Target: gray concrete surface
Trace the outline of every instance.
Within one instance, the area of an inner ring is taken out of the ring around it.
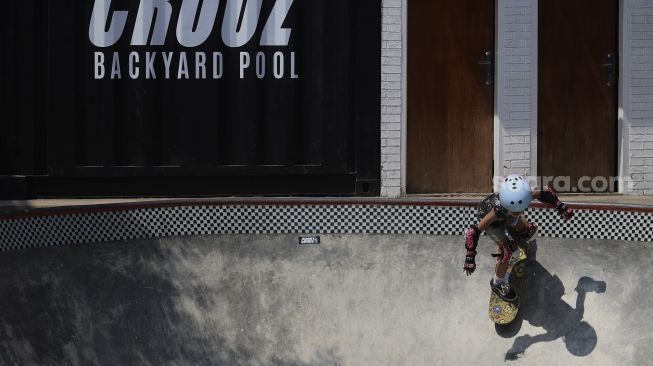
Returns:
[[[483,237],[480,244],[479,269],[472,277],[465,277],[461,269],[464,254],[460,237],[389,235],[322,236],[320,245],[298,245],[298,235],[268,236],[212,236],[73,246],[0,253],[0,364],[7,365],[525,365],[643,365],[652,362],[653,277],[651,244],[589,240],[537,239],[528,269],[521,315],[510,327],[498,328],[487,317],[493,244]]]

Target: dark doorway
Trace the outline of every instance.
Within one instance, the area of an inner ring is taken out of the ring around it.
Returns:
[[[492,184],[494,91],[493,85],[495,8],[493,2],[469,0],[452,1],[410,0],[408,6],[408,120],[407,193],[468,192],[490,192]]]
[[[541,176],[569,177],[568,191],[580,191],[588,189],[595,191],[606,191],[605,185],[596,185],[593,190],[589,181],[579,186],[579,179],[584,176],[592,178],[616,176],[617,130],[617,74],[618,2],[614,0],[579,0],[573,1],[549,0],[539,2],[539,70],[538,169]],[[617,189],[616,185],[607,189],[612,192]]]

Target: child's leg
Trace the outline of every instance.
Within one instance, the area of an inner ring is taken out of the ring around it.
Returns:
[[[497,244],[497,251],[502,255],[497,258],[497,262],[495,268],[495,282],[502,282],[505,278],[508,267],[508,259],[510,255],[509,244],[510,239],[506,235],[506,227],[504,223],[497,225],[493,225],[487,228],[486,232],[491,239]]]
[[[537,225],[533,223],[529,223],[524,216],[520,216],[515,224],[508,223],[507,226],[516,234],[514,239],[518,238],[522,240],[529,241],[534,237],[538,229]]]
[[[517,225],[509,225],[513,228],[519,233],[523,233],[530,228],[530,226],[528,222],[523,215],[521,216],[520,216],[516,224]]]
[[[498,250],[501,254],[501,256],[497,257],[497,262],[495,266],[495,279],[500,282],[504,281],[506,276],[507,270],[509,266],[509,260],[511,253],[509,242],[506,238],[496,243]]]
[[[504,279],[508,268],[508,263],[501,260],[501,258],[497,258],[497,262],[495,266],[495,274],[498,279]]]

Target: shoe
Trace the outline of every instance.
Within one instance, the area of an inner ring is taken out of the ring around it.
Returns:
[[[506,283],[500,284],[495,284],[492,278],[490,284],[492,289],[499,297],[505,301],[510,302],[515,302],[517,299],[517,295],[515,291]]]

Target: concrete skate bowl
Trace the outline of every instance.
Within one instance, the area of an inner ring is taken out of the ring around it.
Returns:
[[[463,273],[462,230],[473,221],[475,208],[452,203],[310,201],[265,203],[237,202],[180,203],[60,209],[5,215],[0,222],[2,249],[0,256],[0,363],[28,365],[341,365],[572,364],[648,364],[652,332],[647,325],[653,314],[651,275],[653,213],[581,206],[574,220],[563,224],[551,210],[531,208],[526,216],[542,228],[528,262],[520,317],[510,326],[498,328],[487,318],[488,284],[493,268],[494,243],[483,236],[479,245],[478,272],[467,278]],[[320,244],[300,244],[300,237],[319,236]]]

